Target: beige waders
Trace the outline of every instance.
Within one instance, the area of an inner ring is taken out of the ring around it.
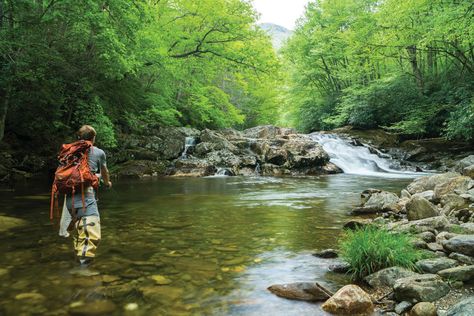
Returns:
[[[97,216],[83,216],[77,221],[75,225],[77,233],[74,237],[74,246],[77,258],[94,258],[96,254],[96,250],[101,239],[101,235],[100,218]]]

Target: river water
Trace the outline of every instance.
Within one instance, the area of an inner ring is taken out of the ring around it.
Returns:
[[[79,270],[73,259],[71,240],[59,236],[48,220],[49,192],[46,186],[30,184],[17,187],[15,191],[0,192],[0,214],[26,219],[30,225],[5,232],[0,232],[0,267],[4,269],[0,277],[0,315],[65,315],[70,307],[99,300],[111,300],[116,306],[115,315],[325,315],[318,304],[292,301],[276,297],[265,289],[272,284],[299,281],[319,281],[334,291],[348,280],[327,270],[334,261],[330,259],[318,259],[310,254],[316,250],[335,247],[342,226],[349,218],[346,212],[359,202],[360,192],[366,188],[375,187],[398,193],[411,179],[342,174],[328,176],[291,178],[255,177],[219,177],[192,179],[152,179],[141,181],[118,181],[111,190],[102,190],[99,195],[103,237],[95,263],[86,270]],[[168,285],[156,285],[153,277],[157,278]],[[137,309],[125,312],[124,306]],[[38,293],[18,296],[23,293]]]

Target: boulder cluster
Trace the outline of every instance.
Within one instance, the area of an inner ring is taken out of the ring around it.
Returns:
[[[329,157],[322,147],[306,135],[296,133],[294,129],[271,126],[260,126],[242,131],[238,131],[231,129],[217,131],[206,129],[201,131],[187,128],[170,128],[162,129],[153,136],[133,137],[124,141],[120,156],[115,162],[119,164],[116,173],[122,177],[140,177],[148,175],[162,175],[196,177],[215,175],[312,175],[342,172],[339,168],[329,162]],[[191,139],[190,145],[185,147],[186,138]]]

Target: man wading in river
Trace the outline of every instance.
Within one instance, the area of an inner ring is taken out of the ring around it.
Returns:
[[[75,251],[77,258],[82,265],[86,265],[90,263],[95,256],[98,244],[101,238],[100,220],[95,191],[98,187],[99,180],[101,176],[106,186],[110,188],[112,185],[109,178],[109,172],[106,165],[106,157],[105,152],[97,147],[93,146],[96,136],[96,132],[93,126],[85,125],[78,130],[78,141],[63,146],[59,156],[60,165],[55,174],[55,178],[52,191],[51,212],[50,216],[53,217],[53,202],[58,198],[57,194],[66,195],[65,204],[61,221],[62,226],[64,217],[69,217],[65,209],[66,207],[72,220],[67,230],[69,231],[75,229],[74,244]],[[67,232],[64,236],[69,236]]]

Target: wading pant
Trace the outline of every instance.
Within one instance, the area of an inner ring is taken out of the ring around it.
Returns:
[[[77,233],[74,238],[74,245],[76,254],[79,259],[84,258],[91,258],[95,257],[97,248],[101,238],[101,234],[100,219],[98,216],[83,216],[77,221],[75,225]]]

